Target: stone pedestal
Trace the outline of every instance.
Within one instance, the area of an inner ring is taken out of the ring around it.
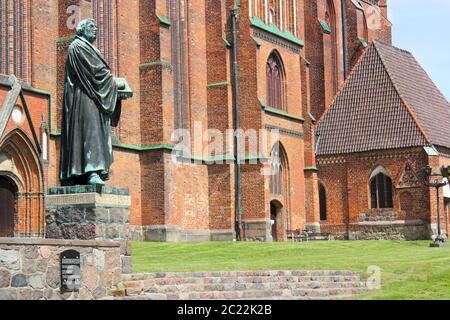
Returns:
[[[450,243],[446,242],[432,242],[431,244],[430,242],[430,247],[435,248],[445,248],[450,246]]]
[[[57,239],[103,240],[114,239],[112,240],[130,239],[130,197],[128,188],[116,188],[108,186],[99,186],[77,186],[55,187],[50,188],[46,200],[46,238]]]
[[[120,260],[122,273],[132,273],[131,247],[130,220],[130,207],[131,201],[128,188],[118,188],[96,185],[98,186],[77,186],[55,187],[50,188],[46,200],[46,238],[51,239],[103,240],[118,240],[120,243]]]

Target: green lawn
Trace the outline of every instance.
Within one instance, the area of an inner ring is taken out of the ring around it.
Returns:
[[[263,270],[344,269],[357,271],[366,274],[368,266],[378,266],[382,273],[382,289],[365,294],[361,298],[374,299],[450,299],[450,248],[428,248],[429,241],[416,241],[412,242],[394,241],[323,241],[319,242],[287,243],[224,242],[190,243],[175,243],[133,242],[133,264],[134,272],[207,271],[250,270]]]

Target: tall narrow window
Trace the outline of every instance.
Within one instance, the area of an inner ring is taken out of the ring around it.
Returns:
[[[174,125],[176,129],[180,128],[185,129],[189,127],[188,91],[189,91],[187,78],[189,77],[188,74],[186,62],[187,56],[187,29],[187,3],[183,0],[170,0],[171,37],[172,54],[172,68],[174,92]]]
[[[30,74],[29,39],[28,0],[0,0],[0,74],[12,74],[21,79],[28,82],[32,79],[29,78]]]
[[[320,220],[323,221],[327,220],[327,210],[326,195],[326,191],[323,185],[321,184],[319,184],[319,200],[320,216]]]
[[[329,33],[324,33],[324,57],[325,75],[327,92],[327,96],[326,105],[330,103],[337,91],[338,85],[338,49],[336,21],[336,12],[332,0],[327,0],[326,10],[323,17],[324,20],[328,26],[330,31]]]
[[[392,182],[391,178],[384,174],[385,173],[380,172],[373,177],[370,182],[371,206],[371,208],[376,209],[389,208],[393,208],[392,186]]]
[[[271,194],[279,196],[280,195],[284,195],[285,193],[287,175],[287,157],[283,147],[280,142],[277,142],[272,149],[270,156],[271,173],[269,182],[269,186]]]
[[[258,16],[260,15],[259,8],[259,2],[262,0],[248,0],[249,4],[249,16],[251,17]]]
[[[116,15],[117,17],[116,8],[116,1],[106,0],[93,0],[92,4],[93,14],[93,19],[97,22],[99,34],[95,43],[103,55],[106,61],[114,73],[118,71],[117,68],[117,38]]]
[[[97,24],[98,30],[98,35],[95,44],[102,54],[105,60],[110,68],[112,73],[117,76],[118,74],[118,67],[117,22],[117,5],[116,0],[92,0],[92,15]],[[117,126],[111,129],[114,137],[120,140],[121,132],[121,123],[119,122]]]
[[[260,2],[260,11],[259,11],[261,19],[267,23],[268,21],[268,1],[270,0],[259,0]]]
[[[284,80],[284,70],[281,61],[276,53],[274,51],[269,57],[266,68],[267,94],[267,104],[271,107],[283,110],[285,110],[284,95],[284,90],[283,86]]]
[[[275,25],[280,28],[281,28],[281,24],[280,26],[281,20],[281,11],[280,0],[269,0],[269,23],[271,23]]]
[[[281,195],[282,193],[282,170],[280,156],[278,143],[273,149],[271,153],[271,165],[270,186],[270,190],[272,194],[277,195]]]
[[[286,15],[285,13],[287,24],[287,28],[292,34],[296,35],[296,0],[286,0],[287,2],[286,6],[287,10]]]

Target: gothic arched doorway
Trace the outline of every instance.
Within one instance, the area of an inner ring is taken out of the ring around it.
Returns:
[[[282,205],[277,201],[271,201],[270,206],[270,212],[271,230],[271,234],[273,241],[282,241],[283,239],[283,232],[282,209]]]
[[[15,185],[8,179],[0,175],[0,237],[13,237],[14,235],[15,224],[16,204],[16,197],[17,189]]]

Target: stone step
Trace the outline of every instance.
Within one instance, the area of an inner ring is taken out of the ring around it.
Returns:
[[[236,291],[218,291],[196,292],[177,292],[164,294],[160,293],[148,293],[136,296],[121,297],[122,300],[248,300],[267,299],[278,300],[321,299],[340,299],[349,298],[357,294],[363,293],[366,290],[363,288],[341,288],[337,289],[295,289],[291,290],[287,289],[281,290],[258,290]]]
[[[247,300],[251,300],[308,300],[339,300],[352,299],[355,295],[350,294],[348,295],[333,295],[325,297],[317,297],[311,298],[313,297],[297,296],[291,296],[287,297],[275,296],[256,298],[251,298]],[[169,300],[166,294],[147,294],[145,295],[133,296],[129,296],[117,298],[113,298],[103,299],[104,300]],[[236,299],[225,299],[228,300],[245,300],[247,299],[241,298]],[[224,299],[216,299],[219,300],[226,300]]]
[[[248,290],[264,290],[287,289],[304,289],[335,288],[364,287],[366,286],[365,282],[359,281],[329,282],[323,282],[314,281],[310,282],[279,282],[245,283],[226,283],[204,284],[192,284],[170,285],[156,285],[148,287],[141,287],[141,291],[153,293],[191,292],[214,291],[230,291],[239,290],[243,291]]]
[[[121,297],[108,297],[108,299],[102,299],[105,300],[168,300],[167,295],[165,294],[144,294],[140,295],[137,295]]]
[[[203,284],[213,284],[258,283],[299,283],[322,282],[330,283],[353,282],[361,281],[361,277],[354,275],[349,275],[347,276],[273,276],[233,277],[230,276],[226,277],[186,277],[152,278],[144,280],[133,280],[123,281],[124,287],[145,287],[171,285],[196,284],[200,285]]]
[[[355,298],[355,294],[348,294],[346,295],[333,295],[321,297],[308,297],[300,296],[280,297],[260,298],[254,298],[250,300],[338,300],[353,299]]]
[[[364,292],[367,288],[363,278],[355,272],[338,270],[320,270],[308,271],[282,270],[280,271],[259,271],[245,272],[241,271],[225,272],[208,272],[152,273],[130,274],[123,275],[116,294],[118,299],[167,299],[171,300],[198,299],[317,299],[335,297],[347,297]],[[122,291],[126,291],[123,297]]]
[[[247,277],[270,276],[350,276],[359,275],[353,271],[343,270],[272,270],[270,271],[235,271],[189,272],[168,272],[144,273],[126,274],[122,275],[123,281],[138,280],[144,280],[158,278],[202,278],[207,277],[211,278],[218,277]]]

